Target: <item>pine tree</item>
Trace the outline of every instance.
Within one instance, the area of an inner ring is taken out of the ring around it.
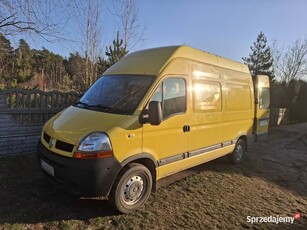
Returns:
[[[260,33],[257,38],[256,42],[253,43],[253,46],[250,47],[252,52],[249,56],[250,57],[244,57],[242,58],[245,64],[247,64],[250,70],[251,74],[254,80],[256,75],[268,75],[271,81],[274,77],[274,73],[272,65],[273,65],[273,61],[271,49],[268,45],[267,47],[267,41],[266,37],[263,32],[260,32]]]
[[[65,69],[71,80],[72,78],[74,85],[78,91],[83,92],[88,89],[88,86],[86,84],[86,72],[85,70],[86,66],[86,62],[85,58],[81,56],[78,52],[74,53],[70,53],[70,54],[69,58],[65,61],[63,62],[65,67]]]
[[[106,51],[105,53],[108,58],[106,67],[108,68],[114,64],[120,59],[128,53],[127,49],[126,51],[126,46],[123,45],[123,39],[120,39],[119,36],[119,32],[117,32],[117,36],[115,40],[113,40],[113,47],[109,46],[110,47],[106,47]]]
[[[13,47],[11,46],[11,42],[2,34],[0,34],[0,82],[4,82],[5,78],[6,80],[10,77],[12,70],[13,59],[12,57]]]
[[[97,76],[98,74],[99,78],[109,67],[109,62],[103,58],[102,57],[98,57],[98,59],[96,63]]]
[[[33,51],[30,48],[28,44],[24,39],[20,39],[18,48],[16,51],[16,63],[17,71],[16,75],[17,83],[24,82],[30,80],[34,75],[34,67],[35,61],[33,57],[34,55]]]

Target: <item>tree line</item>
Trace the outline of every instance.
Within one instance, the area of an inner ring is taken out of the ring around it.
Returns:
[[[43,90],[58,89],[64,90],[71,89],[83,91],[87,88],[108,68],[126,54],[128,53],[127,47],[128,43],[127,38],[121,39],[118,31],[116,37],[111,45],[105,48],[105,55],[93,58],[89,58],[88,52],[81,54],[78,52],[70,53],[69,57],[63,57],[59,54],[55,54],[44,47],[40,50],[31,49],[28,44],[24,39],[20,39],[19,43],[17,48],[13,48],[10,41],[4,34],[0,34],[0,79],[5,82],[7,87],[15,87],[18,85],[25,85],[30,82],[32,87],[38,84]],[[272,46],[267,45],[267,38],[261,31],[256,40],[251,47],[251,52],[248,57],[242,57],[245,64],[247,64],[253,77],[259,74],[264,74],[269,76],[271,81],[275,84],[279,82],[289,83],[290,81],[302,79],[307,73],[307,40],[298,39],[286,49],[278,47],[276,40]]]
[[[270,47],[267,43],[267,39],[263,32],[260,32],[256,40],[251,47],[251,52],[248,57],[242,57],[243,62],[248,65],[252,75],[254,77],[259,74],[264,74],[269,76],[271,81],[273,80],[287,83],[294,80],[302,80],[306,77],[307,73],[307,39],[298,38],[291,44],[287,48],[279,46],[276,39]]]
[[[279,47],[276,41],[274,42],[272,46],[268,46],[266,37],[263,32],[261,32],[251,47],[251,52],[248,57],[242,57],[244,63],[248,65],[253,78],[257,75],[265,74],[269,76],[271,85],[271,95],[270,106],[278,108],[289,108],[289,118],[291,122],[303,122],[307,121],[307,104],[306,100],[307,96],[307,84],[306,80],[307,70],[307,41],[299,38],[287,48]]]
[[[42,89],[47,90],[55,89],[84,91],[110,66],[117,60],[142,41],[145,29],[145,21],[140,19],[136,0],[59,0],[47,1],[25,0],[2,0],[0,4],[0,87],[33,87],[38,86]],[[31,49],[26,40],[21,39],[17,48],[12,47],[10,39],[15,42],[16,35],[21,35],[29,39],[43,38],[48,42],[53,42],[75,46],[76,52],[71,53],[68,57],[63,57],[50,51],[44,47],[40,50]],[[109,42],[105,42],[105,34],[110,34],[110,29],[112,34],[116,34],[115,40]],[[103,27],[108,23],[107,19],[113,22],[111,26]],[[106,47],[101,46],[104,42],[112,44]]]
[[[111,45],[105,48],[105,53],[104,57],[98,57],[96,61],[87,60],[85,56],[77,52],[71,53],[67,58],[52,52],[45,48],[40,50],[32,49],[24,39],[20,39],[17,48],[13,48],[9,39],[8,39],[2,34],[0,34],[0,78],[7,89],[8,88],[21,87],[30,88],[34,88],[38,87],[44,90],[58,89],[63,91],[72,90],[83,92],[94,82],[99,78],[104,71],[126,54],[128,53],[123,41],[118,32],[116,38]],[[92,68],[87,68],[88,65]]]

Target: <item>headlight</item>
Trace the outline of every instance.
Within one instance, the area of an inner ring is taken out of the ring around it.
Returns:
[[[77,151],[74,153],[74,157],[77,158],[88,159],[103,158],[111,156],[113,156],[113,152],[112,147],[110,143],[110,141],[107,135],[103,133],[100,133],[96,132],[89,135],[81,142],[79,147]]]

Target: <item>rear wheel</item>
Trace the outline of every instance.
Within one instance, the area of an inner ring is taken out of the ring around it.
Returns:
[[[109,202],[114,208],[123,213],[129,213],[133,212],[138,209],[142,205],[143,205],[149,196],[151,192],[152,186],[152,176],[149,170],[144,166],[140,164],[136,163],[131,163],[124,168],[120,173],[115,181],[109,197]]]
[[[228,155],[228,158],[231,163],[237,164],[241,163],[245,154],[246,150],[246,145],[244,140],[243,139],[239,139],[237,142],[235,147],[232,153]]]

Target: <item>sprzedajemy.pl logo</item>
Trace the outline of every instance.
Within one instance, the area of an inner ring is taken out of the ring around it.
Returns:
[[[284,223],[289,223],[293,224],[294,220],[298,220],[302,217],[301,216],[299,212],[296,212],[293,217],[287,216],[278,216],[280,215],[272,216],[261,216],[263,217],[257,216],[258,217],[252,216],[247,216],[247,223],[253,223],[251,224],[258,223],[277,223],[275,224]]]

